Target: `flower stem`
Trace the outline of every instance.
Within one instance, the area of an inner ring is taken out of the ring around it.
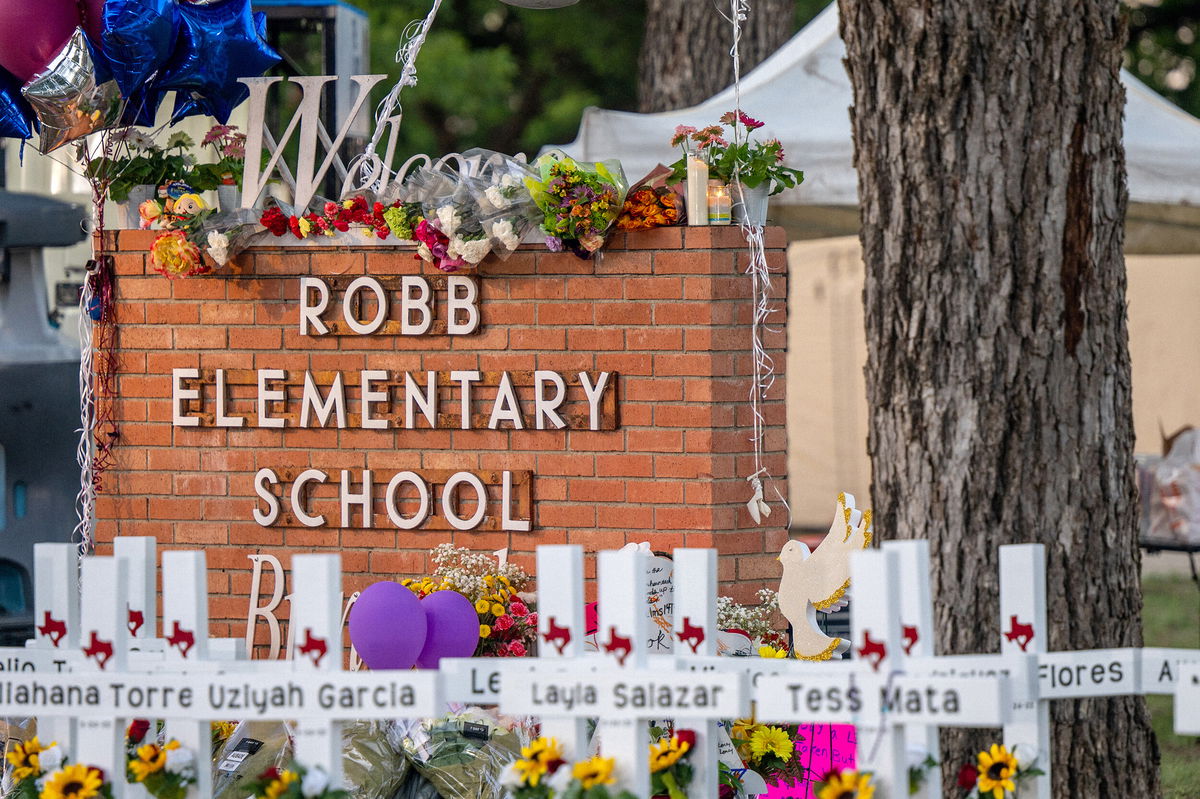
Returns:
[[[673,774],[669,772],[663,774],[662,779],[663,784],[667,788],[670,799],[688,799],[687,795],[680,788],[677,783]]]

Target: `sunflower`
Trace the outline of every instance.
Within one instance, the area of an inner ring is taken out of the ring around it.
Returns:
[[[673,737],[661,739],[650,746],[650,768],[652,774],[668,769],[687,753],[690,748],[689,744]]]
[[[532,787],[536,787],[539,783],[542,777],[547,773],[548,769],[547,764],[535,757],[519,759],[512,764],[516,772],[520,775],[522,782]]]
[[[98,795],[103,784],[100,770],[82,764],[73,764],[65,767],[49,776],[39,799],[89,799]]]
[[[545,765],[562,760],[561,750],[557,738],[538,738],[531,742],[529,746],[521,749],[522,758],[535,759]]]
[[[795,749],[794,745],[787,733],[782,728],[761,725],[750,735],[750,748],[754,758],[761,758],[768,754],[773,754],[785,762],[789,761]]]
[[[296,772],[289,770],[284,770],[279,773],[277,777],[268,784],[264,790],[263,795],[264,799],[277,799],[286,792],[291,784],[299,781],[299,776]]]
[[[818,799],[870,799],[874,796],[875,786],[870,784],[871,776],[852,770],[838,771],[828,775],[824,787],[818,792]]]
[[[768,645],[759,646],[758,657],[766,658],[785,659],[789,656],[786,648],[777,649]]]
[[[1013,778],[1018,768],[1018,760],[1004,745],[992,744],[989,751],[983,751],[978,754],[978,787],[981,795],[990,791],[995,799],[1003,799],[1006,791],[1015,792],[1016,788]]]
[[[579,780],[585,790],[589,790],[597,786],[610,785],[616,781],[613,775],[614,767],[614,758],[596,757],[576,763],[572,768],[572,778]]]
[[[13,766],[12,779],[15,783],[31,776],[37,776],[41,774],[40,759],[39,754],[46,749],[35,736],[26,742],[18,743],[6,755],[6,760]]]

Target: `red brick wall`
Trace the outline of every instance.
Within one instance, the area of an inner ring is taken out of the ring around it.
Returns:
[[[306,337],[298,335],[299,276],[438,274],[403,248],[256,247],[242,254],[231,269],[203,277],[171,281],[150,271],[147,254],[154,232],[109,232],[108,250],[115,253],[119,371],[115,409],[121,439],[97,505],[100,551],[117,535],[154,535],[164,548],[204,548],[208,554],[214,635],[243,635],[251,574],[248,553],[277,553],[286,567],[290,552],[339,551],[350,592],[376,581],[424,573],[429,549],[443,540],[484,552],[506,547],[529,569],[538,543],[577,543],[592,551],[649,539],[656,549],[713,545],[721,551],[720,576],[728,593],[747,601],[758,586],[778,579],[775,556],[786,539],[786,514],[777,502],[768,524],[755,526],[744,507],[752,465],[749,406],[751,293],[744,242],[736,228],[695,228],[622,235],[595,261],[530,249],[480,268],[482,327],[475,335]],[[611,431],[225,429],[172,427],[172,368],[324,370],[586,370],[618,372],[619,428]],[[252,519],[254,473],[260,468],[326,470],[334,483],[342,470],[533,470],[533,532],[397,531],[380,511],[374,529],[338,529],[336,511],[327,528],[261,527]],[[766,333],[779,378],[765,407],[767,463],[785,497],[784,333]],[[778,308],[772,326],[784,330],[786,283],[783,231],[772,228],[767,238]]]

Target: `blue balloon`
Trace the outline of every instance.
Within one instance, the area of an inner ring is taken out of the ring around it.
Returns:
[[[103,14],[102,48],[110,63],[114,77],[124,97],[130,97],[163,66],[175,49],[179,31],[180,21],[175,0],[107,0]]]
[[[0,67],[0,137],[27,138],[33,134],[33,111],[21,95],[21,83],[12,75]]]
[[[145,127],[154,127],[158,109],[164,99],[163,93],[151,87],[141,87],[125,98],[126,103],[121,120],[121,125],[133,125]]]
[[[260,76],[281,59],[264,41],[265,20],[252,12],[250,0],[225,0],[211,5],[184,3],[176,7],[181,23],[179,40],[175,52],[161,70],[152,87],[160,91],[176,90],[177,96],[173,121],[195,114],[207,114],[226,124],[232,110],[248,97],[248,88],[238,82],[239,78]]]

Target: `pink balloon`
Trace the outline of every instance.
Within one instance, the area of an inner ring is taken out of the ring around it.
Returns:
[[[101,47],[101,36],[103,29],[103,10],[106,0],[82,0],[84,15],[81,24],[88,36],[93,46],[99,48]]]
[[[0,0],[0,64],[23,83],[44,69],[58,53],[80,21],[75,0]]]

